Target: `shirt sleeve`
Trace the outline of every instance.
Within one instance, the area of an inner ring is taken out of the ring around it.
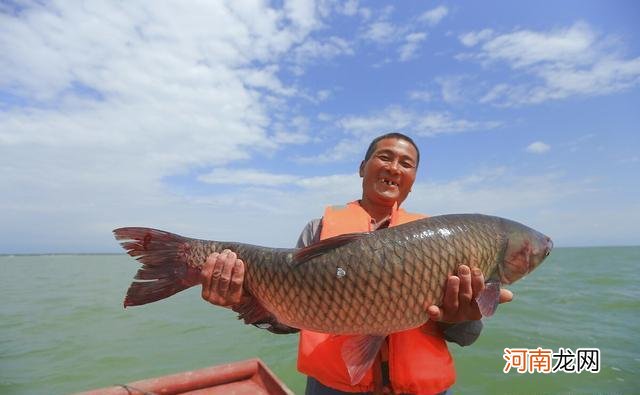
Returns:
[[[322,227],[322,223],[321,218],[311,219],[303,229],[297,241],[296,248],[303,248],[315,243],[319,241]]]
[[[483,328],[483,324],[481,320],[475,320],[473,321],[467,321],[455,324],[440,324],[440,326],[443,331],[444,336],[447,341],[452,342],[464,347],[473,344],[479,336]]]

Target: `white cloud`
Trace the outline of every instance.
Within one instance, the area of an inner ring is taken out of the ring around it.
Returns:
[[[332,98],[341,89],[317,79],[318,85],[298,86],[295,76],[285,74],[293,66],[301,75],[311,63],[350,55],[358,43],[329,34],[315,34],[327,27],[321,17],[337,9],[328,3],[288,2],[278,9],[265,2],[233,2],[184,6],[183,2],[144,4],[86,3],[82,7],[54,1],[25,3],[20,14],[0,13],[0,90],[4,93],[0,121],[0,207],[0,252],[28,252],[36,244],[40,251],[75,251],[118,250],[109,230],[123,225],[147,225],[205,238],[220,238],[272,245],[291,245],[307,218],[320,216],[324,205],[351,200],[360,196],[360,180],[354,172],[372,136],[394,130],[422,136],[487,130],[501,126],[498,122],[475,119],[435,110],[421,113],[408,107],[392,106],[350,115],[328,103],[317,109],[304,108]],[[615,46],[594,32],[590,46],[595,49],[581,57],[544,56],[518,48],[516,35],[499,47],[484,46],[500,35],[478,35],[471,58],[488,65],[506,64],[520,74],[537,76],[542,83],[537,86],[506,84],[487,100],[493,103],[524,102],[583,92],[589,86],[601,91],[625,89],[637,83],[638,60],[627,60]],[[555,208],[561,178],[504,177],[500,175],[473,175],[446,183],[429,183],[435,202],[424,200],[429,190],[412,196],[424,212],[480,207],[483,211],[506,195],[504,209],[520,215],[545,203]],[[344,15],[355,15],[367,22],[385,23],[397,48],[410,38],[422,42],[416,17],[404,25],[350,2],[345,4]],[[303,176],[292,161],[317,163],[318,174],[335,172],[335,160],[351,160],[354,173],[315,177]],[[280,173],[266,171],[259,160],[280,160],[278,169],[291,165]],[[416,90],[408,93],[413,100],[428,100],[438,93]],[[523,206],[522,198],[531,192],[540,205]],[[559,218],[579,219],[577,214],[556,209]],[[445,91],[442,96],[455,97],[453,88]],[[305,145],[286,151],[284,144]],[[330,144],[332,149],[312,155]],[[199,173],[204,181],[193,183]],[[530,35],[535,40],[546,37]]]
[[[20,105],[3,107],[0,119],[0,212],[5,224],[16,224],[0,231],[0,252],[17,250],[15,240],[30,240],[26,248],[39,240],[53,250],[76,250],[74,240],[81,231],[85,248],[111,245],[110,229],[134,222],[152,225],[204,224],[201,211],[218,206],[197,203],[187,208],[179,185],[167,188],[173,178],[187,176],[195,169],[224,168],[235,161],[248,159],[257,153],[271,154],[286,144],[300,144],[310,140],[303,121],[297,124],[286,103],[301,92],[281,81],[279,67],[293,48],[303,47],[311,31],[321,26],[313,4],[306,2],[287,2],[282,10],[260,2],[202,3],[189,7],[180,2],[145,4],[88,3],[81,7],[65,2],[27,3],[19,14],[0,14],[0,89],[18,99]],[[347,48],[337,39],[329,40],[335,51],[320,46],[315,55],[329,57]],[[287,179],[265,177],[262,182],[273,184]],[[276,122],[293,125],[289,128],[271,128]]]
[[[325,60],[331,59],[343,55],[353,55],[354,53],[350,43],[340,37],[332,36],[321,41],[314,39],[305,40],[302,44],[295,48],[293,52],[294,60],[296,66],[303,66],[320,59]]]
[[[340,174],[325,176],[309,177],[298,180],[296,184],[302,187],[315,190],[328,188],[335,189],[344,189],[346,190],[359,189],[358,183],[359,175],[355,172],[351,174]]]
[[[543,142],[539,141],[535,141],[526,147],[526,151],[531,153],[538,154],[543,154],[549,151],[551,147]]]
[[[427,90],[413,90],[409,92],[408,91],[408,95],[411,100],[414,100],[427,102],[431,101],[433,97],[431,93]]]
[[[218,168],[197,178],[201,181],[210,184],[237,185],[277,186],[291,183],[298,179],[298,177],[284,174],[271,174],[263,171],[252,169],[235,170],[222,168]]]
[[[414,58],[421,44],[427,37],[427,33],[423,31],[425,22],[430,26],[434,26],[443,18],[447,15],[448,11],[446,7],[442,6],[428,11],[417,17],[403,23],[393,22],[390,21],[390,16],[394,10],[393,7],[387,7],[383,10],[378,12],[377,19],[369,23],[363,28],[360,29],[359,38],[365,41],[369,41],[381,46],[394,44],[398,46],[398,61],[405,62]],[[392,62],[391,57],[387,57],[373,64],[373,67],[379,67]]]
[[[596,209],[603,198],[603,191],[596,190],[592,183],[556,172],[536,175],[524,174],[507,167],[483,168],[457,178],[444,181],[418,181],[404,206],[409,210],[433,215],[468,212],[497,215],[522,222],[551,236],[557,246],[576,245],[603,245],[620,242],[615,236],[601,233],[612,215],[619,231],[632,231],[634,225],[640,218],[640,210],[636,205],[628,210],[611,210],[601,213]],[[172,214],[181,221],[176,225],[173,218],[162,219],[156,226],[172,229],[189,235],[215,239],[237,240],[268,245],[291,246],[307,219],[322,216],[322,207],[359,198],[361,192],[360,181],[355,168],[352,174],[339,174],[321,177],[302,177],[289,183],[270,186],[254,186],[247,184],[230,193],[221,185],[214,196],[194,197],[175,202],[176,212]],[[244,227],[222,226],[238,223],[240,216]],[[430,178],[428,167],[422,177]],[[265,218],[279,219],[265,224]],[[257,229],[261,232],[247,232],[247,229]],[[210,216],[201,214],[205,212],[216,213]],[[632,236],[624,240],[635,241]],[[291,187],[298,188],[292,194]],[[580,208],[576,208],[578,196]],[[583,215],[592,211],[595,215]]]
[[[564,144],[570,152],[577,152],[584,149],[586,147],[592,147],[594,144],[594,140],[598,136],[594,133],[588,133],[579,136],[571,140]]]
[[[640,161],[640,157],[636,155],[633,156],[624,158],[622,158],[618,159],[617,162],[619,164],[632,164],[639,163]]]
[[[436,83],[440,85],[442,100],[447,103],[451,104],[461,102],[466,100],[473,96],[469,93],[473,86],[474,85],[469,83],[469,77],[462,75],[457,75],[455,76],[443,76],[436,78]]]
[[[333,118],[334,117],[330,114],[324,113],[320,113],[317,115],[317,119],[322,122],[328,122],[332,120]]]
[[[270,140],[278,145],[289,144],[305,144],[311,140],[310,133],[311,126],[310,122],[306,117],[300,116],[296,116],[284,123],[282,122],[277,122],[272,125],[272,129],[276,131]]]
[[[352,137],[340,140],[336,142],[326,151],[317,155],[307,156],[302,155],[294,159],[299,163],[310,163],[315,164],[332,163],[344,160],[348,158],[358,157],[358,155],[363,155],[363,147],[366,147],[370,141],[369,134],[366,136]]]
[[[364,155],[364,150],[373,138],[384,133],[395,131],[418,136],[429,137],[444,134],[491,130],[499,127],[501,123],[494,121],[474,121],[463,119],[458,119],[446,112],[431,112],[423,113],[406,110],[398,106],[391,106],[372,115],[360,116],[347,116],[335,120],[336,126],[347,133],[347,137],[332,144],[330,149],[318,155],[308,156],[301,156],[296,159],[298,163],[329,163],[350,158],[354,156],[359,157]]]
[[[259,4],[248,7],[240,3],[235,3],[229,7],[203,4],[198,7],[184,7],[179,3],[169,3],[149,9],[134,6],[121,9],[107,3],[94,3],[82,8],[73,7],[63,2],[43,6],[32,3],[17,17],[2,14],[0,26],[0,45],[3,49],[3,71],[0,82],[3,86],[14,85],[40,99],[51,98],[76,80],[100,91],[119,93],[131,82],[139,86],[150,79],[137,79],[152,71],[151,78],[170,75],[174,68],[183,67],[184,79],[199,77],[207,67],[235,67],[253,61],[269,62],[307,34],[312,16],[291,8],[289,13],[271,9]],[[114,81],[111,72],[131,73],[133,64],[147,66],[132,76],[137,78],[126,79],[126,74]],[[104,19],[100,15],[111,15],[111,19]]]
[[[482,46],[484,53],[489,60],[500,60],[505,61],[516,68],[529,66],[546,62],[576,64],[591,62],[595,56],[596,35],[589,26],[583,23],[577,23],[568,28],[555,30],[548,32],[541,32],[522,30],[511,33],[496,36],[484,42]]]
[[[427,34],[423,32],[418,32],[409,34],[405,37],[405,41],[408,43],[418,43],[425,40],[427,36]]]
[[[425,115],[420,116],[416,119],[417,123],[415,128],[417,134],[424,136],[433,136],[446,133],[455,133],[473,131],[484,131],[496,128],[500,126],[500,122],[494,121],[472,121],[464,119],[457,119],[453,117],[448,113],[430,113]]]
[[[236,70],[241,75],[245,85],[249,87],[266,89],[276,94],[284,96],[291,96],[295,94],[296,90],[290,87],[285,87],[276,75],[278,68],[276,65],[272,65],[259,69],[248,69]]]
[[[369,20],[371,17],[373,13],[370,8],[365,7],[361,7],[359,10],[359,15],[365,20]]]
[[[217,168],[209,172],[198,177],[199,181],[209,184],[217,185],[238,186],[249,187],[243,191],[252,191],[259,190],[267,193],[271,193],[276,189],[280,191],[285,191],[287,187],[297,187],[301,189],[296,190],[296,196],[305,195],[311,193],[317,193],[324,190],[345,191],[358,190],[359,177],[356,172],[349,174],[337,174],[325,176],[302,177],[290,174],[285,174],[271,173],[255,169],[239,169]],[[278,201],[264,201],[264,205],[278,205]],[[279,210],[280,208],[272,207],[269,211]],[[260,201],[261,197],[256,195],[255,200]],[[260,189],[254,189],[255,186]]]
[[[318,27],[319,22],[316,15],[315,2],[308,0],[286,0],[284,3],[284,9],[288,18],[291,20],[298,31],[304,34],[309,31],[317,27]]]
[[[640,57],[628,60],[618,59],[600,59],[585,69],[556,66],[547,67],[540,70],[539,75],[546,83],[545,87],[532,90],[533,96],[530,100],[534,103],[549,99],[563,98],[572,95],[598,95],[611,93],[627,89],[638,84],[640,80]]]
[[[576,95],[589,96],[608,94],[631,88],[640,82],[640,57],[632,58],[624,58],[619,48],[619,40],[600,35],[584,22],[578,22],[569,27],[543,32],[520,30],[501,35],[486,33],[488,31],[474,32],[461,36],[461,41],[466,45],[472,46],[481,43],[479,52],[472,54],[466,54],[458,59],[477,59],[489,66],[499,62],[505,63],[515,71],[535,77],[533,83],[500,83],[491,88],[480,101],[505,106],[539,103],[544,101],[561,99]]]
[[[350,133],[359,136],[371,136],[393,130],[402,130],[411,124],[416,115],[405,110],[399,107],[389,107],[384,110],[373,115],[365,116],[348,116],[343,118],[338,121],[339,126]]]
[[[338,7],[342,14],[344,14],[350,16],[352,16],[357,14],[359,10],[359,1],[357,0],[346,0],[348,1],[342,3],[342,7],[341,8],[339,3]]]
[[[432,26],[438,24],[448,13],[447,7],[443,6],[439,6],[435,8],[425,12],[419,18],[419,20],[427,23]]]
[[[424,136],[434,136],[440,134],[492,129],[498,127],[500,124],[494,121],[473,121],[462,119],[456,119],[451,114],[444,112],[437,112],[419,113],[406,110],[395,106],[390,106],[376,115],[366,116],[352,116],[343,118],[339,121],[339,125],[347,131],[357,136],[365,136],[368,138],[387,131],[398,130],[413,134]]]
[[[395,41],[397,37],[400,33],[401,29],[386,21],[377,21],[368,25],[367,29],[363,32],[362,36],[364,39],[378,43],[389,43]]]
[[[460,35],[459,38],[464,45],[469,47],[474,46],[479,42],[484,41],[491,37],[493,35],[493,31],[490,29],[484,29],[477,32],[470,32]]]
[[[328,99],[332,94],[332,93],[330,90],[324,89],[317,92],[317,100],[320,101],[324,101]]]
[[[634,234],[632,229],[640,218],[640,206],[636,204],[625,206],[625,210],[600,210],[601,202],[616,197],[607,195],[606,191],[595,189],[593,184],[588,180],[583,180],[557,172],[543,173],[535,175],[520,173],[514,169],[502,167],[484,169],[453,180],[416,182],[404,207],[410,210],[435,215],[455,213],[479,213],[501,216],[521,222],[548,235],[553,239],[556,246],[591,245],[617,245],[621,243],[637,244],[637,238],[633,236],[620,239],[617,235],[627,232]],[[604,227],[616,230],[614,232],[603,232]]]
[[[290,132],[278,131],[272,138],[273,142],[277,144],[305,144],[311,141],[311,137],[307,134],[303,132]]]
[[[414,33],[408,34],[405,38],[405,43],[399,48],[400,61],[407,61],[413,58],[415,54],[419,47],[420,43],[426,39],[427,35],[426,33],[421,32],[419,33]]]
[[[179,227],[169,221],[156,226],[163,227],[171,225],[171,229],[195,236],[201,234],[206,238],[212,239],[235,240],[262,245],[292,247],[307,220],[322,217],[323,207],[338,202],[346,202],[359,198],[361,194],[361,182],[356,169],[352,173],[315,177],[302,177],[290,183],[271,186],[259,186],[247,184],[240,186],[216,185],[217,193],[209,196],[194,196],[182,198],[175,215],[181,220]],[[209,216],[202,214],[207,212],[216,214]],[[232,192],[227,189],[233,187]]]
[[[577,193],[578,188],[555,188],[562,181],[559,174],[552,174],[533,176],[520,175],[507,168],[501,167],[487,169],[445,182],[433,182],[417,183],[412,189],[412,203],[426,212],[434,214],[459,213],[480,213],[504,216],[508,217],[519,216],[522,211],[538,207],[545,207],[550,203],[562,197]],[[527,195],[527,200],[521,197]],[[533,216],[530,214],[525,217]]]

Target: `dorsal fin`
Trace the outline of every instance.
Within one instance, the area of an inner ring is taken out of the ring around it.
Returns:
[[[295,264],[299,264],[330,251],[336,248],[351,242],[370,235],[369,231],[364,233],[350,233],[337,236],[322,240],[309,246],[299,249],[294,255],[293,260]]]

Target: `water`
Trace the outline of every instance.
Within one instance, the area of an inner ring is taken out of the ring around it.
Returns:
[[[276,335],[239,323],[231,311],[211,306],[201,300],[197,287],[160,302],[140,307],[121,309],[123,295],[136,269],[136,263],[126,255],[62,255],[58,256],[0,256],[0,394],[63,394],[259,356],[295,393],[303,393],[305,378],[295,370],[297,335]],[[640,247],[557,248],[541,268],[511,288],[517,297],[511,304],[501,306],[493,318],[485,320],[485,329],[480,339],[470,347],[451,346],[457,366],[458,379],[454,389],[456,393],[492,394],[497,393],[527,394],[532,393],[636,393],[640,388],[640,342],[638,338],[640,326]],[[539,346],[557,351],[559,347],[575,349],[597,347],[601,352],[601,373],[504,374],[503,348],[535,348]]]

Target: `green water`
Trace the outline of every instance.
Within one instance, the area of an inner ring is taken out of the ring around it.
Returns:
[[[231,311],[210,306],[201,300],[197,287],[160,302],[125,310],[121,306],[124,292],[136,270],[136,262],[124,255],[66,255],[62,256],[0,256],[0,394],[63,394],[259,356],[295,393],[303,393],[305,378],[296,372],[295,366],[297,335],[274,335],[239,323]],[[480,339],[469,348],[451,347],[457,366],[458,378],[454,391],[461,394],[598,393],[640,393],[640,330],[640,247],[560,248],[535,272],[511,288],[516,296],[514,302],[500,307],[495,317],[485,320],[485,329]],[[503,348],[535,348],[539,346],[555,350],[559,348],[600,348],[601,368],[600,373],[504,374]]]

